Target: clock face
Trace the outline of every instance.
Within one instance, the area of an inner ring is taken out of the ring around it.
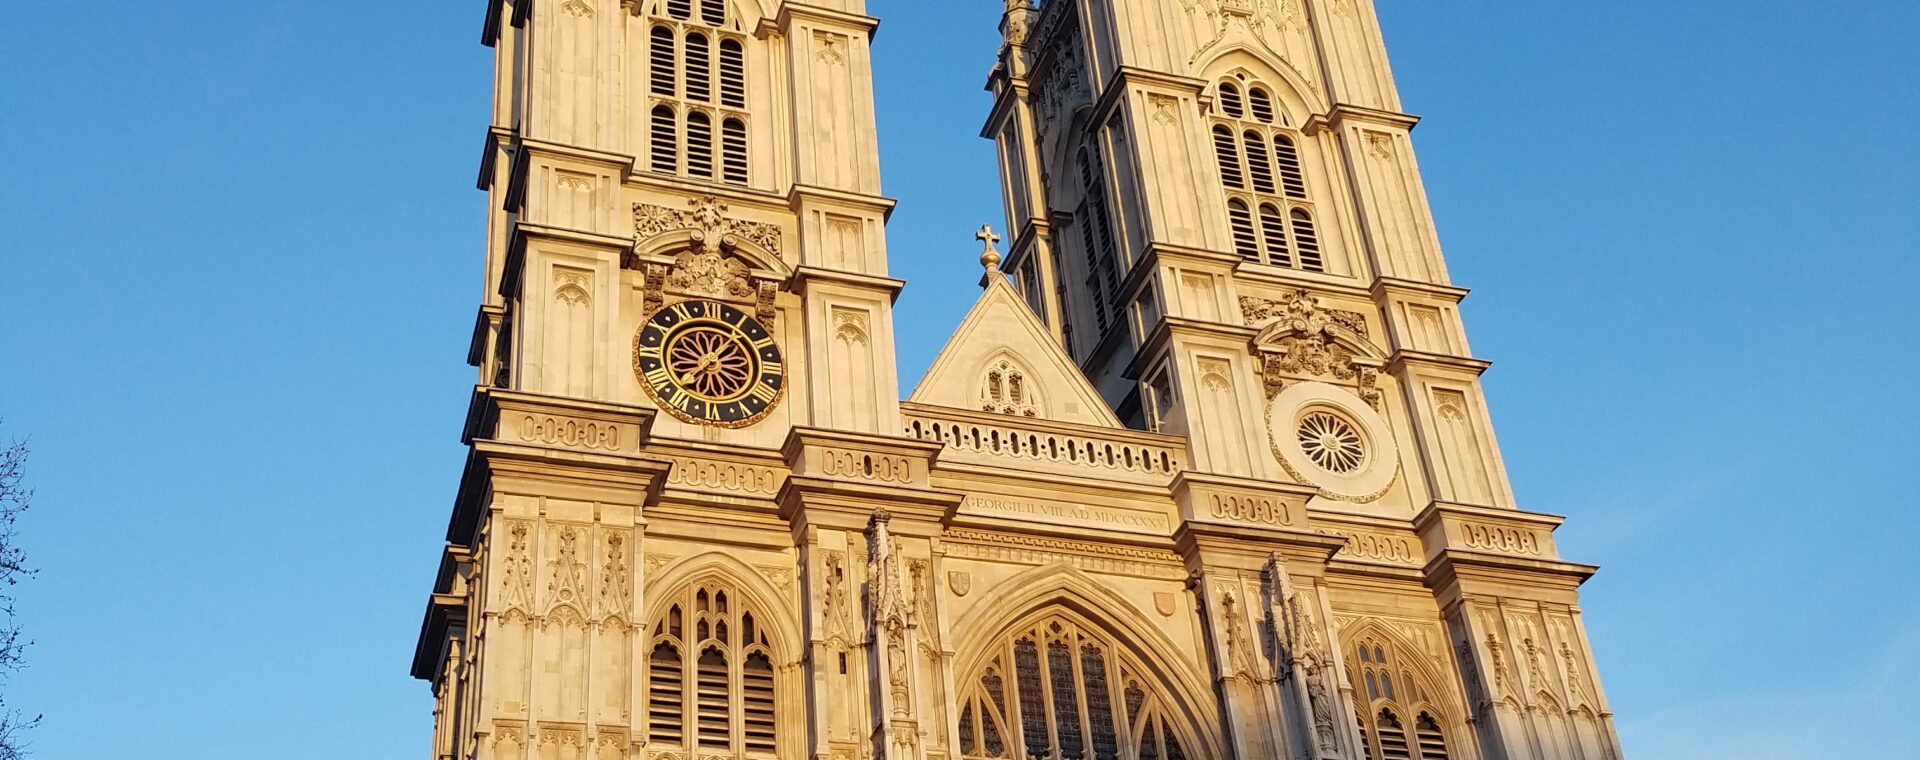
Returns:
[[[643,388],[664,409],[677,418],[691,423],[724,427],[746,427],[765,417],[779,401],[787,384],[782,354],[767,328],[751,316],[733,307],[709,301],[684,301],[657,310],[635,335],[634,368]]]

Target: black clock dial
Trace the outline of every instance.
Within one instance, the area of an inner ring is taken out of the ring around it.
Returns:
[[[783,394],[786,380],[782,355],[769,330],[752,316],[725,304],[706,301],[685,301],[659,309],[642,325],[634,340],[634,363],[636,374],[647,393],[664,409],[677,418],[691,423],[727,427],[743,427],[759,421],[776,406]]]

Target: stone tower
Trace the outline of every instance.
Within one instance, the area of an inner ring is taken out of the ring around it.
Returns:
[[[464,432],[470,450],[412,669],[436,696],[434,757],[444,760],[1201,760],[1520,758],[1609,760],[1620,756],[1577,608],[1576,589],[1595,569],[1559,559],[1551,535],[1561,518],[1518,510],[1506,482],[1456,308],[1464,292],[1447,282],[1369,0],[1054,0],[1006,5],[987,134],[998,142],[1014,236],[1003,264],[989,233],[980,299],[906,401],[897,384],[884,227],[892,202],[880,194],[870,74],[871,19],[860,0],[492,0],[482,39],[496,50],[495,107],[479,177],[490,198],[486,276],[468,359],[480,370]]]
[[[1618,752],[1581,632],[1574,590],[1594,569],[1557,561],[1549,535],[1561,518],[1517,510],[1477,380],[1489,364],[1469,352],[1457,307],[1467,292],[1449,281],[1408,136],[1418,119],[1402,111],[1369,0],[1100,0],[1030,4],[1009,0],[1001,23],[1005,41],[989,85],[997,99],[984,133],[998,142],[1008,215],[1017,232],[1006,265],[1023,295],[1128,425],[1184,437],[1195,475],[1266,486],[1277,500],[1304,500],[1312,529],[1351,537],[1332,565],[1305,572],[1301,594],[1329,596],[1341,639],[1343,710],[1337,731],[1293,750],[1395,757],[1385,715],[1411,727],[1408,703],[1374,681],[1371,664],[1366,629],[1350,630],[1371,611],[1444,618],[1448,653],[1435,663],[1463,688],[1486,757],[1614,757]],[[1196,537],[1192,554],[1203,601],[1217,590],[1208,577],[1252,572],[1237,538],[1213,548]],[[1394,577],[1342,578],[1344,561],[1402,565]],[[1255,715],[1238,707],[1228,690],[1229,715]]]

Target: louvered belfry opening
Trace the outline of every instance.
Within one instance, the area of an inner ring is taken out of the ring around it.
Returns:
[[[647,35],[648,96],[647,167],[650,172],[743,186],[751,183],[748,69],[748,42],[738,28],[740,22],[730,16],[728,0],[654,0]]]
[[[1270,88],[1241,74],[1218,83],[1213,106],[1212,145],[1227,201],[1229,229],[1235,252],[1251,262],[1312,271],[1326,271],[1297,131],[1289,125]]]
[[[1399,720],[1391,709],[1381,710],[1376,719],[1377,733],[1382,760],[1410,760],[1412,756],[1407,737]]]
[[[958,722],[961,755],[968,758],[1080,758],[1084,760],[1186,760],[1190,753],[1176,724],[1170,700],[1147,675],[1147,671],[1128,656],[1106,634],[1066,615],[1048,615],[1008,636],[991,648],[987,663],[964,682]]]
[[[1443,726],[1433,702],[1435,696],[1398,651],[1378,635],[1362,635],[1348,656],[1349,675],[1362,708],[1356,717],[1367,760],[1451,760]]]
[[[1098,331],[1103,333],[1119,319],[1122,307],[1120,290],[1121,268],[1105,182],[1106,176],[1098,144],[1090,144],[1079,151],[1076,162],[1081,183],[1082,201],[1075,215],[1075,224],[1079,227],[1086,272],[1085,287],[1092,296],[1091,311]]]
[[[773,652],[765,627],[756,624],[754,613],[743,604],[736,589],[718,580],[690,586],[674,596],[652,631],[653,644],[644,679],[647,740],[651,746],[677,748],[702,757],[771,757],[777,752],[779,698]]]
[[[1450,760],[1443,732],[1437,722],[1430,714],[1422,713],[1415,724],[1415,734],[1418,748],[1422,760]]]

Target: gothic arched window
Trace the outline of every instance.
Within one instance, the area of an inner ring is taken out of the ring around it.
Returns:
[[[1436,697],[1414,671],[1407,657],[1378,635],[1362,635],[1349,653],[1349,676],[1353,680],[1359,706],[1357,719],[1367,760],[1450,760],[1446,736],[1433,701]]]
[[[685,748],[702,756],[769,757],[775,754],[777,697],[772,654],[767,630],[731,585],[711,580],[680,590],[655,622],[645,676],[646,726],[650,745]]]
[[[746,39],[738,31],[740,21],[729,16],[727,0],[675,0],[653,0],[647,25],[648,159],[646,166],[652,172],[745,186],[749,182]]]
[[[1325,260],[1321,250],[1300,154],[1298,133],[1289,126],[1268,88],[1256,82],[1226,80],[1217,85],[1211,134],[1214,152],[1228,199],[1229,224],[1235,252],[1250,261],[1311,271],[1325,271]]]
[[[1082,760],[1188,760],[1191,744],[1162,686],[1109,637],[1063,614],[1052,614],[1017,630],[995,645],[976,674],[964,682],[958,722],[961,755],[967,758],[1078,758]]]

